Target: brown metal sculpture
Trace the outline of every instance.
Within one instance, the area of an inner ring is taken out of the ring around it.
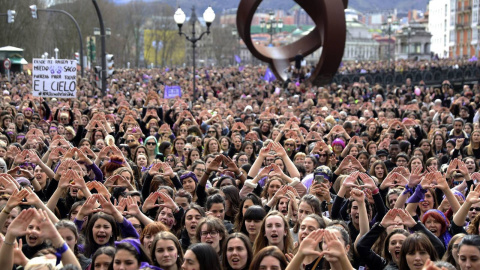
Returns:
[[[296,55],[300,52],[304,57],[312,53],[321,47],[322,48],[321,55],[317,64],[309,79],[313,84],[318,85],[328,84],[336,73],[341,61],[344,51],[346,36],[346,27],[344,10],[348,5],[348,0],[294,0],[298,5],[303,8],[312,19],[316,26],[309,34],[288,45],[277,47],[267,47],[263,45],[254,44],[251,38],[251,24],[255,13],[262,0],[241,0],[237,12],[237,28],[239,34],[246,46],[255,57],[262,61],[269,63],[275,75],[283,80],[287,80],[287,75],[285,71],[290,65]]]

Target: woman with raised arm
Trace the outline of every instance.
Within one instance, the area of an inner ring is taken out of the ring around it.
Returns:
[[[34,220],[37,220],[40,234],[43,239],[50,239],[53,247],[56,251],[57,260],[61,260],[64,265],[71,264],[79,268],[82,268],[74,253],[65,242],[60,234],[57,230],[45,210],[37,210],[32,208],[27,210],[22,211],[12,223],[6,235],[0,250],[0,263],[4,269],[12,269],[14,260],[14,247],[16,238],[26,235],[28,232],[28,228]]]
[[[362,258],[366,265],[371,269],[397,269],[399,264],[400,254],[400,249],[403,242],[410,234],[406,229],[417,232],[423,232],[428,238],[432,242],[438,253],[443,254],[444,250],[443,243],[420,222],[416,222],[407,211],[400,209],[391,209],[384,217],[381,222],[377,222],[368,232],[368,233],[361,238],[356,245],[356,249],[360,258]],[[382,249],[382,253],[378,254],[373,251],[372,247],[379,237],[386,232],[385,242],[381,243]]]

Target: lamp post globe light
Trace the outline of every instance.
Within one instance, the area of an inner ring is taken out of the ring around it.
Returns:
[[[281,32],[283,28],[283,20],[281,19],[277,20],[275,19],[275,15],[273,11],[271,11],[268,16],[269,20],[267,22],[263,19],[261,19],[260,23],[260,27],[262,32],[267,32],[270,36],[270,40],[269,44],[273,46],[273,35],[277,32]]]
[[[179,35],[184,35],[187,41],[191,42],[192,46],[193,78],[193,102],[195,102],[197,94],[196,87],[196,66],[195,57],[196,59],[195,53],[196,43],[202,39],[205,34],[210,34],[210,27],[215,18],[215,13],[213,9],[209,6],[203,14],[203,18],[205,21],[207,27],[206,31],[201,33],[198,37],[196,35],[195,26],[198,19],[196,13],[194,5],[192,8],[192,13],[189,22],[191,23],[192,29],[191,36],[186,35],[182,30],[182,27],[186,20],[186,16],[182,9],[180,8],[177,9],[174,15],[174,20],[178,27],[179,31]]]
[[[59,57],[59,49],[57,48],[54,49],[55,55],[55,59],[58,59]]]
[[[185,14],[181,8],[178,8],[174,15],[174,19],[179,28],[179,32],[180,31],[182,26],[184,23],[186,19],[186,15]]]
[[[390,66],[390,62],[392,57],[391,52],[391,45],[392,27],[392,22],[393,22],[391,14],[390,16],[389,14],[386,22],[382,24],[382,29],[383,35],[388,35],[387,47],[387,51],[386,55],[388,62],[388,66]]]

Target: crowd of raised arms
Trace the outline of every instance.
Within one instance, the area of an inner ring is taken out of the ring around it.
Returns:
[[[291,82],[264,82],[265,66],[198,68],[196,92],[192,90],[192,72],[188,69],[119,70],[108,82],[106,94],[97,88],[93,74],[78,79],[76,99],[39,98],[32,95],[32,78],[25,73],[14,73],[10,80],[1,77],[0,119],[0,269],[92,269],[237,270],[360,269],[480,269],[480,90],[478,84],[460,86],[456,89],[446,80],[441,86],[413,85],[409,79],[402,85],[370,85],[362,78],[356,84],[315,86],[303,81],[304,71],[293,70]],[[165,86],[181,86],[182,97],[164,99]]]

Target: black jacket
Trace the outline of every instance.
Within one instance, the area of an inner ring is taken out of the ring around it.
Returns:
[[[378,221],[359,241],[356,246],[358,254],[370,269],[383,269],[389,266],[392,270],[390,264],[395,264],[392,262],[387,262],[386,259],[375,253],[371,248],[385,229],[384,227],[380,226]],[[428,230],[421,222],[417,222],[417,223],[412,229],[413,231],[417,231],[425,234],[433,245],[439,256],[441,258],[445,252],[444,246],[441,240]]]

